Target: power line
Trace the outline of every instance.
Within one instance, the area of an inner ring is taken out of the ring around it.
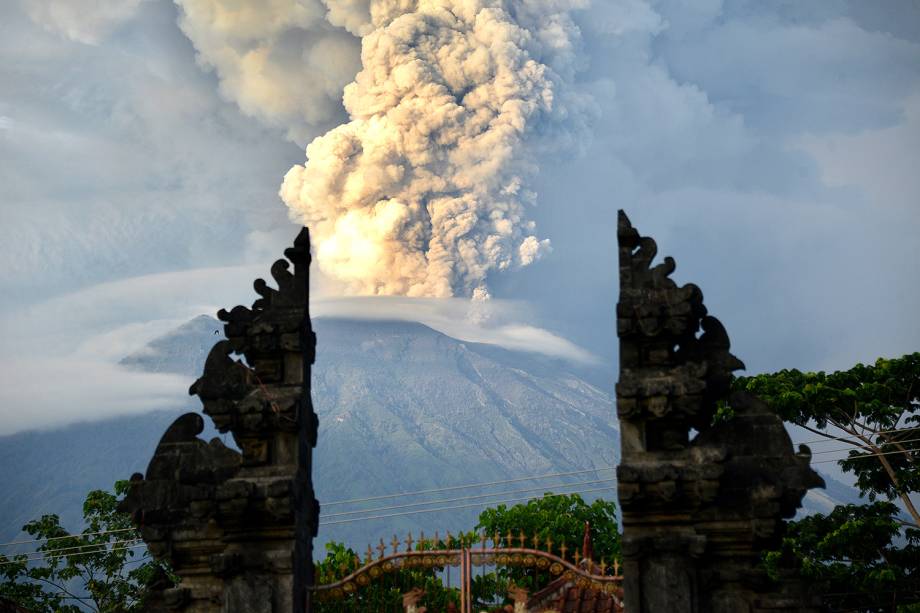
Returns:
[[[56,537],[52,537],[30,540],[16,541],[5,543],[0,543],[0,547],[34,543],[69,538],[76,538],[114,533],[134,530],[137,528],[123,528],[125,529],[108,530],[95,532],[83,533],[71,535],[67,535]]]
[[[882,447],[889,445],[902,444],[915,442],[920,441],[920,438],[915,438],[913,439],[901,440],[897,441],[885,442],[873,446]],[[815,452],[811,455],[817,455],[822,454],[842,452],[849,451],[853,451],[853,448],[840,448],[838,449],[826,450]],[[861,447],[866,448],[866,445],[860,445]],[[912,451],[920,451],[920,450],[909,450]]]
[[[838,436],[834,436],[829,434],[821,439],[817,439],[796,443],[793,444],[809,444],[838,441],[843,441],[851,439],[860,439],[860,435]],[[875,436],[885,434],[890,434],[920,430],[920,427],[916,427],[912,428],[905,428],[874,432],[868,436]]]
[[[10,558],[4,563],[0,564],[0,566],[9,566],[13,564],[17,564],[33,562],[41,562],[47,560],[59,558],[68,558],[73,556],[90,555],[101,553],[111,553],[117,551],[123,551],[140,547],[146,547],[147,544],[137,539],[132,541],[125,541],[121,543],[119,547],[93,549],[89,551],[72,551],[69,553],[63,553],[47,554],[44,552],[34,552],[28,556],[22,559]]]
[[[114,544],[124,544],[124,547],[100,548],[89,551],[77,551],[69,553],[52,554],[51,552],[33,552],[35,553],[42,554],[34,557],[29,556],[24,559],[9,559],[5,562],[0,563],[0,567],[9,565],[39,561],[51,558],[68,558],[73,556],[102,553],[110,553],[118,551],[123,551],[148,546],[143,542],[138,542],[139,538],[134,540],[128,540]]]
[[[540,499],[559,496],[575,494],[581,494],[614,489],[615,486],[609,486],[600,488],[557,494],[549,494],[544,496],[534,497],[530,497],[493,501],[482,502],[465,505],[460,505],[430,509],[426,509],[365,517],[357,518],[343,519],[325,523],[321,522],[319,527],[354,522],[425,513],[476,507],[480,507],[486,505],[493,505]]]
[[[548,474],[537,476],[531,476],[492,482],[476,483],[408,492],[403,492],[356,499],[343,500],[328,502],[321,502],[322,506],[326,507],[335,505],[356,503],[402,496],[409,496],[478,487],[484,487],[554,477],[567,476],[597,472],[603,470],[610,470],[615,469],[615,466],[603,466],[585,470]]]
[[[371,497],[335,501],[323,503],[326,507],[336,505],[364,502],[404,496],[408,496],[506,484],[547,478],[576,475],[614,469],[614,466],[603,466],[584,470],[555,473],[489,482],[484,482],[375,496]],[[362,513],[368,513],[441,503],[536,491],[550,487],[571,487],[613,481],[609,479],[541,487],[507,492],[497,492],[469,497],[423,502],[332,514],[326,517],[337,517]],[[520,498],[433,509],[426,509],[408,512],[325,522],[320,525],[332,525],[357,521],[481,506],[485,504],[500,504],[532,499],[530,498]],[[70,538],[78,538],[131,531],[137,528],[118,529],[44,538],[0,543],[0,547],[28,544]],[[842,458],[818,461],[811,464],[834,462],[865,457],[875,457],[900,453],[911,453],[917,450],[898,451],[864,454]],[[44,557],[49,557],[57,552],[97,545],[110,545],[101,543],[39,552]],[[873,434],[880,434],[920,430],[920,427],[877,432]],[[838,452],[853,451],[847,448],[814,452],[813,455]],[[886,442],[880,444],[906,443],[920,441],[920,438]],[[572,493],[584,493],[612,489],[606,487]],[[140,539],[115,542],[110,544],[134,542]],[[804,444],[827,441],[822,439],[798,444]],[[32,561],[39,558],[30,558],[25,561]],[[858,437],[835,437],[838,439]]]
[[[119,541],[115,541],[110,543],[92,543],[83,545],[66,547],[62,548],[46,550],[39,550],[17,555],[23,555],[27,556],[27,561],[33,558],[31,556],[46,557],[51,557],[59,555],[65,555],[61,552],[66,552],[78,550],[90,550],[88,551],[78,551],[75,553],[94,553],[100,551],[104,551],[107,547],[130,543],[139,542],[143,539],[137,538]]]
[[[566,484],[549,485],[540,487],[509,491],[503,491],[451,499],[432,500],[430,501],[359,510],[337,513],[325,516],[327,518],[384,511],[429,505],[434,504],[455,502],[507,495],[538,491],[545,491],[558,488],[565,488],[609,482],[615,480],[612,478]]]
[[[389,494],[357,499],[343,500],[321,503],[324,507],[377,500],[402,496],[409,496],[446,491],[451,491],[476,487],[483,487],[548,478],[592,473],[604,470],[613,470],[615,466],[602,466],[596,468],[576,471],[553,473],[536,476],[531,476],[492,482],[485,482],[414,491]],[[50,541],[60,539],[85,537],[130,531],[137,528],[125,528],[123,529],[109,530],[37,539],[15,541],[4,543],[0,543],[0,547],[12,546]],[[435,503],[444,501],[431,501]]]
[[[863,458],[885,456],[895,454],[906,454],[915,453],[919,450],[903,450],[905,451],[897,450],[899,451],[894,451],[879,453],[861,454],[853,456],[849,456],[844,458],[839,458],[814,462],[812,464],[826,463],[831,462],[836,462],[854,459]],[[839,450],[843,452],[848,450]]]

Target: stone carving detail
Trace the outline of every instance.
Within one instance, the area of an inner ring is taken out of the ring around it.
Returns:
[[[620,421],[622,461],[618,469],[618,490],[622,509],[625,609],[631,613],[741,613],[818,610],[798,584],[786,580],[779,586],[769,581],[759,564],[761,552],[780,543],[784,519],[793,516],[808,488],[825,486],[822,479],[809,467],[811,452],[803,445],[796,454],[781,421],[762,401],[746,393],[729,394],[732,373],[745,365],[730,353],[729,337],[721,323],[707,313],[701,290],[693,284],[678,286],[669,276],[676,267],[672,257],[652,266],[657,249],[654,239],[641,236],[621,210],[618,219],[620,298],[617,307],[617,328],[620,341],[620,376],[617,386],[617,408]],[[725,398],[736,413],[732,419],[712,425],[718,402]]]
[[[315,338],[308,313],[310,246],[306,227],[271,269],[277,290],[259,278],[253,286],[260,296],[249,309],[243,306],[218,312],[227,339],[215,344],[206,361],[203,375],[189,389],[202,400],[204,410],[221,433],[230,432],[241,453],[228,447],[216,438],[207,442],[197,437],[204,429],[204,419],[195,412],[178,417],[163,436],[144,475],[135,474],[121,509],[131,512],[152,555],[169,561],[182,583],[156,592],[148,608],[153,611],[214,612],[243,611],[260,613],[299,612],[308,608],[306,586],[313,582],[312,539],[317,534],[319,509],[312,487],[311,467],[318,426],[310,395],[310,373],[315,354]]]

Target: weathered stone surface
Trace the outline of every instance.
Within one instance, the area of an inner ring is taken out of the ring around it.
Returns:
[[[201,416],[192,412],[177,419],[161,439],[145,475],[136,474],[121,508],[132,513],[152,555],[169,561],[182,583],[173,587],[164,577],[149,606],[150,611],[216,612],[299,612],[308,607],[306,586],[313,582],[312,541],[317,532],[319,508],[311,482],[312,450],[316,442],[318,422],[310,397],[310,371],[316,349],[308,309],[309,234],[305,228],[285,254],[288,259],[276,261],[271,270],[277,290],[259,278],[253,286],[260,297],[250,308],[239,306],[218,312],[228,340],[217,342],[208,356],[203,375],[191,386],[190,393],[198,396],[219,431],[230,432],[242,453],[228,448],[218,439],[207,442],[198,438],[205,425]],[[244,355],[245,363],[234,358],[234,354]]]
[[[652,267],[658,247],[651,238],[641,237],[621,210],[618,223],[620,298],[617,308],[617,327],[620,340],[620,377],[616,389],[621,431],[622,460],[617,472],[623,527],[623,569],[626,610],[630,613],[752,613],[762,611],[816,611],[810,596],[797,583],[772,584],[760,566],[761,552],[780,543],[784,519],[793,516],[808,488],[823,487],[823,480],[809,467],[810,452],[804,445],[796,453],[781,421],[762,401],[748,394],[729,395],[732,372],[744,366],[730,351],[729,337],[721,323],[707,313],[701,290],[693,284],[678,287],[669,277],[676,267],[672,257]],[[732,419],[712,425],[718,401],[727,399],[736,414]],[[691,429],[699,432],[691,441]]]

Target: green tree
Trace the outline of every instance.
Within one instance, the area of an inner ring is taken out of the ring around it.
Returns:
[[[347,611],[403,612],[402,597],[416,586],[425,592],[423,601],[429,611],[444,611],[449,603],[459,604],[459,590],[445,586],[438,574],[443,568],[434,566],[426,568],[399,569],[383,575],[370,584],[361,588],[343,600],[315,602],[314,609],[319,613],[340,613]],[[355,551],[338,542],[326,543],[326,557],[315,565],[316,584],[326,585],[338,582],[364,565]],[[429,543],[416,543],[417,550],[441,548],[460,547],[460,540],[453,539],[449,542]]]
[[[852,448],[848,458],[839,462],[842,469],[855,474],[860,491],[872,500],[899,498],[911,516],[913,528],[920,528],[920,514],[910,496],[920,488],[920,471],[917,464],[920,459],[920,352],[893,359],[879,359],[871,366],[859,364],[848,370],[829,373],[792,370],[737,379],[734,388],[753,392],[768,403],[784,419],[821,436]]]
[[[508,539],[508,535],[518,536],[521,532],[528,537],[525,546],[533,547],[532,537],[538,536],[541,549],[562,556],[564,546],[567,559],[574,560],[575,549],[582,547],[585,525],[589,524],[594,560],[610,563],[619,556],[619,534],[615,513],[615,502],[599,499],[588,505],[578,494],[554,495],[547,494],[543,497],[509,507],[502,505],[484,510],[480,515],[476,530],[489,535],[499,535],[503,546],[520,546],[516,538]],[[542,588],[551,580],[549,573],[532,568],[511,567],[498,569],[497,578],[503,579],[530,590]],[[550,549],[545,546],[547,542],[551,543]]]
[[[116,510],[117,496],[125,494],[126,482],[118,482],[115,487],[116,494],[94,489],[88,494],[83,506],[85,528],[81,533],[71,534],[61,526],[58,515],[45,515],[24,525],[23,530],[41,543],[33,553],[8,556],[0,555],[0,595],[36,613],[75,613],[89,610],[101,613],[128,613],[142,610],[147,588],[155,581],[172,578],[167,567],[153,560],[139,547],[142,543],[129,515]]]
[[[566,558],[573,562],[575,550],[582,546],[585,524],[589,523],[594,552],[593,560],[612,562],[619,554],[619,538],[613,502],[600,500],[587,504],[578,494],[550,495],[510,507],[502,505],[484,510],[480,515],[476,529],[433,542],[416,543],[415,550],[450,549],[478,546],[482,533],[490,539],[498,534],[500,547],[520,546],[517,536],[523,532],[528,537],[525,546],[533,547],[532,536],[537,536],[542,550],[547,550],[547,542],[552,543],[550,550],[558,556],[566,546]],[[416,586],[426,591],[422,603],[430,611],[445,611],[448,602],[459,603],[459,591],[443,586],[444,567],[399,569],[358,590],[343,601],[317,602],[317,611],[324,613],[348,611],[402,611],[401,596]],[[476,574],[471,580],[474,610],[490,609],[497,597],[503,604],[511,602],[506,596],[510,587],[516,585],[532,591],[543,587],[554,578],[548,573],[520,567],[501,567],[492,572]],[[327,557],[316,565],[317,584],[326,585],[339,581],[363,565],[356,552],[339,543],[327,543]]]
[[[870,500],[871,504],[837,506],[829,515],[817,514],[789,524],[780,550],[766,553],[765,563],[773,576],[778,577],[781,569],[792,569],[825,593],[825,601],[837,610],[881,611],[920,610],[920,513],[910,496],[917,493],[920,480],[917,461],[920,456],[920,352],[897,359],[878,359],[874,365],[857,365],[848,370],[829,373],[792,370],[736,379],[733,387],[756,393],[785,419],[831,442],[851,448],[847,457],[837,462],[843,470],[854,474],[859,492]],[[898,499],[910,515],[908,520],[893,502]]]
[[[792,568],[811,585],[821,586],[825,601],[834,610],[874,612],[903,610],[898,608],[920,601],[920,530],[903,527],[895,518],[899,510],[890,502],[877,501],[867,505],[839,505],[828,515],[818,514],[790,523],[780,550],[767,553],[764,561],[772,578],[779,579],[785,570]]]

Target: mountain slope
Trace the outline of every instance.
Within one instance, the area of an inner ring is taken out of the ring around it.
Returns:
[[[318,339],[317,358],[313,373],[313,399],[320,421],[320,434],[314,462],[314,483],[321,503],[475,482],[490,482],[517,477],[613,466],[618,438],[611,397],[548,359],[535,354],[502,351],[485,345],[461,342],[417,323],[316,318],[314,324]],[[180,329],[151,343],[143,352],[126,357],[123,364],[150,372],[171,372],[197,376],[201,366],[188,359],[188,351],[202,359],[201,343],[212,344],[220,322],[201,316]],[[373,523],[358,522],[322,528],[322,537],[361,542],[392,534],[393,528],[456,529],[471,527],[479,510],[472,508],[443,513],[390,518]],[[373,509],[421,500],[403,496],[366,505]],[[331,505],[323,516],[355,509]],[[536,485],[525,483],[498,491],[515,491]],[[536,483],[554,485],[574,480],[558,479]],[[613,477],[610,470],[584,481]],[[461,491],[443,500],[483,491]],[[605,484],[592,484],[581,489],[595,489]]]
[[[537,495],[565,483],[589,483],[574,487],[592,498],[599,495],[615,501],[615,490],[595,491],[611,484],[612,469],[572,476],[421,495],[404,495],[353,505],[333,504],[342,500],[555,473],[601,469],[614,465],[618,457],[617,423],[611,394],[589,383],[575,365],[542,356],[456,340],[418,323],[314,319],[319,346],[313,374],[313,399],[321,423],[314,465],[314,482],[324,511],[319,541],[342,540],[359,547],[396,533],[472,528],[482,504]],[[77,527],[83,495],[91,488],[110,488],[114,481],[144,469],[162,432],[180,412],[201,409],[198,400],[192,397],[183,408],[74,426],[56,431],[24,433],[0,439],[0,541],[12,539],[24,521],[45,512],[60,512],[66,525]],[[189,385],[201,372],[208,350],[220,338],[221,322],[202,315],[122,360],[123,366],[149,372],[187,375]],[[808,511],[824,511],[853,490],[830,482],[832,490],[806,498]],[[400,515],[411,509],[389,507],[440,499],[433,507],[459,507],[436,513]],[[358,509],[380,509],[374,514],[392,517],[332,525],[328,522],[354,519],[355,515],[337,515]],[[466,498],[494,492],[505,494],[487,498]],[[231,445],[230,435],[220,435]]]
[[[313,375],[313,399],[320,421],[320,437],[313,467],[317,496],[323,503],[454,485],[613,466],[618,437],[611,396],[571,373],[566,364],[541,356],[459,341],[416,323],[315,319],[319,351]],[[81,500],[90,488],[110,488],[114,481],[144,469],[160,436],[177,413],[201,408],[192,397],[186,405],[166,411],[42,432],[24,433],[0,439],[0,489],[9,499],[0,508],[0,538],[10,540],[25,521],[43,512],[59,511],[66,525],[78,526]],[[201,373],[203,362],[223,325],[202,315],[121,360],[128,369],[187,375],[189,384]],[[469,529],[475,522],[477,507],[321,527],[321,541],[331,538],[361,544],[397,532]],[[518,492],[474,501],[491,502],[539,494],[543,488],[557,490],[559,484],[612,478],[612,469],[602,473],[448,492],[438,496],[401,496],[360,505],[327,505],[323,517],[362,508],[378,508],[431,500],[451,500],[493,492]],[[463,506],[468,500],[434,506]],[[577,488],[594,490],[611,482]],[[613,496],[613,490],[586,494]]]

